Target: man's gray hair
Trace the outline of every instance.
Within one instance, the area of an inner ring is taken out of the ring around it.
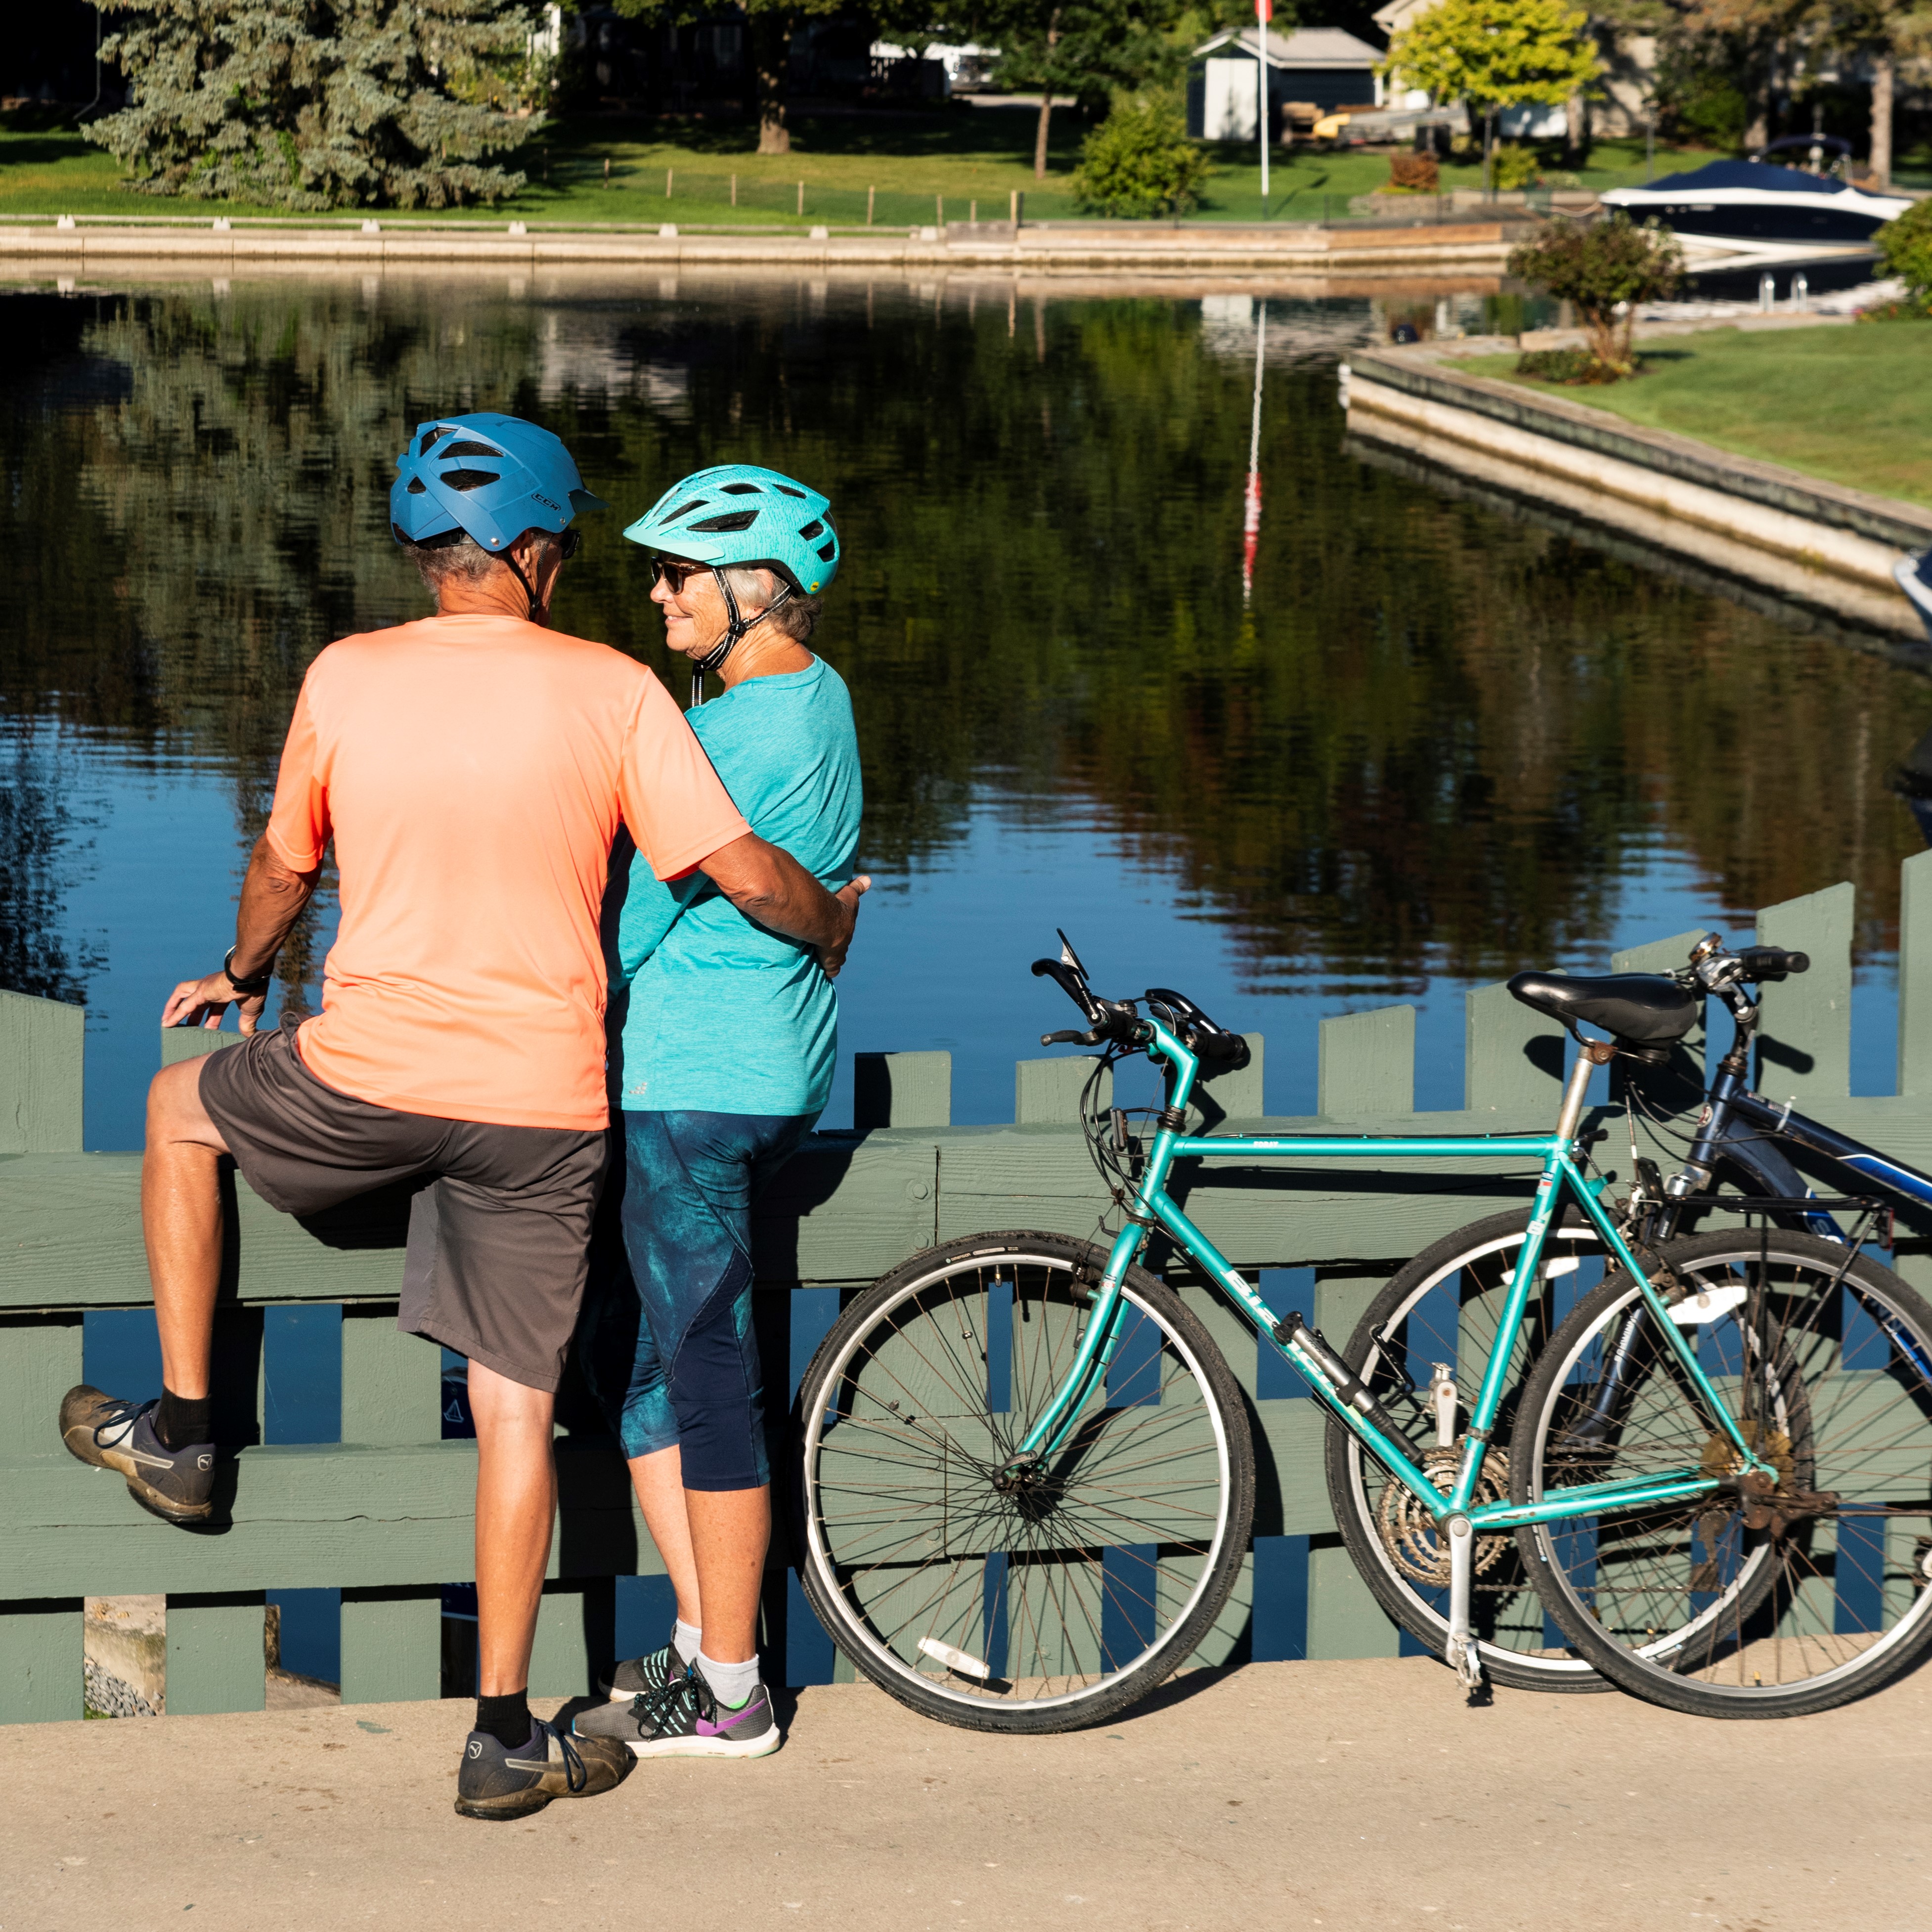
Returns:
[[[722,572],[743,616],[766,608],[784,581],[776,572],[761,568],[733,566]],[[770,616],[768,627],[802,644],[810,639],[822,615],[823,599],[796,592]]]
[[[446,585],[476,586],[484,581],[502,560],[502,554],[488,551],[465,531],[423,544],[405,541],[401,546],[431,594],[440,597]],[[538,527],[535,533],[552,537],[555,533]]]

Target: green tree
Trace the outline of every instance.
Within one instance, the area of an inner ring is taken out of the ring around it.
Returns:
[[[1598,368],[1612,376],[1632,374],[1631,338],[1637,304],[1665,298],[1675,290],[1682,271],[1677,244],[1667,232],[1650,226],[1639,229],[1620,212],[1604,221],[1555,224],[1534,241],[1512,251],[1508,272],[1574,304],[1582,321]]]
[[[1152,218],[1186,212],[1195,206],[1211,164],[1199,146],[1187,139],[1180,116],[1165,101],[1122,97],[1102,123],[1085,138],[1072,186],[1083,210],[1125,218]]]
[[[519,146],[541,122],[472,98],[476,76],[526,45],[536,13],[526,0],[101,0],[103,11],[127,17],[102,50],[130,77],[130,104],[82,130],[130,165],[134,187],[145,193],[239,200],[308,210],[349,206],[438,208],[497,199],[519,190],[526,176],[489,164],[490,157]]]
[[[1187,6],[1180,0],[986,0],[958,15],[958,30],[1001,50],[998,74],[1002,85],[1042,94],[1035,138],[1034,176],[1046,178],[1052,111],[1056,101],[1103,102],[1115,93],[1173,85],[1184,70],[1188,50],[1205,22],[1207,32],[1226,6]]]
[[[1498,111],[1504,106],[1535,104],[1557,105],[1586,90],[1600,75],[1601,64],[1585,10],[1562,0],[1440,0],[1394,38],[1378,70],[1442,101],[1461,101],[1483,117],[1486,184]]]
[[[1881,228],[1874,238],[1887,274],[1904,281],[1912,304],[1932,316],[1932,201],[1918,201],[1904,214]]]

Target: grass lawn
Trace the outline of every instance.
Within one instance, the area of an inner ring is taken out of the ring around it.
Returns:
[[[1641,350],[1644,373],[1635,380],[1606,386],[1559,387],[1523,380],[1523,388],[1545,390],[1646,425],[1698,438],[1726,449],[1869,491],[1932,506],[1932,322],[1820,326],[1750,334],[1731,328],[1660,341]],[[1456,366],[1498,380],[1514,380],[1514,356],[1474,358]]]
[[[1070,183],[1084,129],[1072,110],[1056,110],[1048,180],[1036,183],[1030,164],[1035,113],[1028,108],[955,106],[927,116],[805,117],[795,124],[792,155],[758,157],[750,123],[580,118],[560,120],[538,133],[515,159],[531,182],[514,200],[490,209],[446,212],[418,219],[558,223],[857,227],[868,220],[890,229],[945,220],[1006,219],[1012,191],[1024,193],[1029,220],[1067,220],[1078,214]],[[133,194],[122,184],[120,164],[74,133],[0,128],[0,215],[266,216],[270,211],[238,205]],[[1297,154],[1272,163],[1268,218],[1309,220],[1346,216],[1349,200],[1387,182],[1386,155]],[[1253,220],[1263,216],[1258,163],[1250,149],[1222,149],[1198,219]],[[1600,142],[1581,178],[1592,188],[1643,178],[1642,142]],[[1450,165],[1442,171],[1444,188],[1480,188],[1480,166]],[[1708,154],[1659,154],[1658,173],[1702,164]]]

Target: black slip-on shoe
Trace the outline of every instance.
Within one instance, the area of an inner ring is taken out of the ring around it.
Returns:
[[[522,1748],[506,1748],[490,1733],[472,1730],[466,1741],[454,1809],[461,1815],[488,1821],[522,1818],[543,1808],[555,1798],[594,1796],[615,1788],[635,1762],[622,1745],[610,1739],[572,1738],[544,1720],[533,1720],[531,1737]]]
[[[59,1424],[63,1444],[77,1460],[122,1474],[133,1497],[151,1512],[178,1525],[191,1525],[206,1521],[212,1515],[216,1448],[211,1442],[171,1450],[161,1443],[153,1426],[158,1400],[136,1406],[82,1384],[70,1390],[60,1405]]]

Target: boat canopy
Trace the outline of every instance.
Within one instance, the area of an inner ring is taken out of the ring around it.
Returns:
[[[1651,184],[1642,193],[1678,196],[1726,190],[1750,190],[1772,194],[1837,194],[1846,191],[1846,184],[1840,179],[1816,176],[1802,170],[1750,161],[1720,160],[1694,171],[1672,175]]]

